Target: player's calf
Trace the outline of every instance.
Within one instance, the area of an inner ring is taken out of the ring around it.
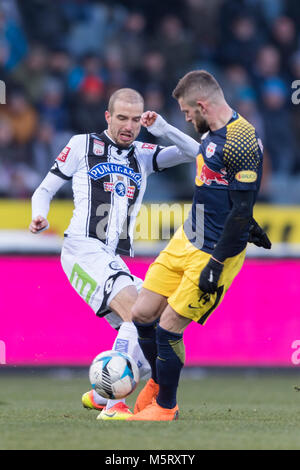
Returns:
[[[157,331],[157,347],[158,353],[156,362],[157,380],[159,387],[159,392],[157,398],[157,402],[162,408],[173,409],[177,403],[176,395],[181,371],[185,361],[185,349],[183,341],[183,334],[170,332],[162,328],[158,324]]]

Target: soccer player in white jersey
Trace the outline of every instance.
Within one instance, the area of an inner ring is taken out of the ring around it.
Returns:
[[[132,275],[120,255],[133,256],[133,232],[136,217],[139,211],[146,186],[147,177],[152,173],[184,162],[195,161],[199,146],[198,142],[170,125],[160,116],[156,116],[154,125],[161,135],[171,135],[176,145],[168,147],[163,147],[137,141],[143,119],[144,102],[142,96],[135,90],[125,88],[117,91],[112,95],[106,113],[107,129],[101,133],[75,135],[57,157],[53,166],[33,195],[32,200],[32,220],[29,228],[32,233],[39,233],[49,227],[47,218],[52,198],[66,181],[71,180],[75,206],[70,224],[66,231],[61,256],[61,263],[64,271],[72,285],[98,316],[104,317],[118,332],[112,349],[129,353],[138,364],[141,377],[145,377],[150,368],[138,344],[136,329],[132,322],[131,311],[143,281]],[[124,400],[106,400],[92,390],[83,395],[82,402],[86,408],[101,410],[98,419],[126,419],[131,412]]]

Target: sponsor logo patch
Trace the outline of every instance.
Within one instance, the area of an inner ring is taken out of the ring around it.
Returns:
[[[91,169],[90,169],[88,173],[91,178],[95,181],[104,177],[110,174],[118,174],[129,178],[136,183],[138,189],[140,188],[142,176],[141,173],[136,173],[132,168],[122,165],[106,162],[108,163],[100,163],[96,165]]]
[[[116,351],[127,353],[128,352],[129,342],[128,340],[117,338],[116,343],[114,349]]]
[[[252,183],[256,181],[257,179],[257,173],[253,171],[249,170],[239,171],[235,176],[235,179],[240,182],[247,183]]]
[[[209,168],[207,165],[203,164],[199,178],[203,183],[207,185],[211,185],[214,182],[220,185],[223,185],[228,186],[228,182],[226,179],[226,170],[221,168],[220,173]]]
[[[128,186],[126,191],[125,183],[119,182],[115,183],[111,182],[104,182],[104,191],[107,192],[115,192],[121,197],[128,197],[129,199],[133,199],[135,191],[135,186]]]
[[[212,142],[207,146],[206,151],[206,156],[207,158],[211,158],[215,153],[217,146],[215,143]]]
[[[143,143],[142,148],[142,149],[153,150],[157,147],[155,146],[157,145],[148,143]]]
[[[58,160],[64,163],[66,160],[71,149],[71,147],[66,146],[60,153],[58,157],[57,156],[57,160]]]
[[[105,146],[104,142],[103,142],[99,140],[94,139],[93,148],[93,153],[98,156],[102,156],[104,153]]]

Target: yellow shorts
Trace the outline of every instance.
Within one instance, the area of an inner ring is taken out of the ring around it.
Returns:
[[[224,263],[224,267],[219,280],[217,292],[214,294],[206,294],[201,291],[198,286],[200,274],[202,270],[208,262],[211,255],[198,249],[190,243],[185,234],[182,225],[174,235],[167,246],[150,266],[146,275],[143,287],[149,290],[167,297],[169,305],[179,314],[201,324],[205,323],[209,316],[217,307],[221,302],[225,294],[242,267],[245,257],[246,250],[231,258],[227,258]]]

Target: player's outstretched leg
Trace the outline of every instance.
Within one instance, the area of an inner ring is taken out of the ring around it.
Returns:
[[[157,421],[168,421],[178,419],[179,410],[176,397],[180,373],[184,363],[184,355],[183,334],[169,332],[158,325],[156,331],[158,355],[156,361],[157,380],[159,385],[159,389],[156,399],[153,399],[152,404],[148,406],[133,416],[128,418],[128,420]]]
[[[157,319],[156,321],[146,324],[135,322],[134,323],[138,332],[138,341],[141,348],[151,368],[151,377],[146,384],[139,394],[136,401],[134,409],[135,414],[141,411],[149,405],[151,404],[153,399],[157,396],[159,388],[157,381],[156,366],[157,350],[156,337]]]
[[[134,323],[138,333],[138,339],[141,349],[151,368],[151,377],[141,391],[137,398],[134,410],[135,414],[141,411],[151,404],[152,402],[157,396],[159,390],[156,367],[157,352],[156,331],[160,315],[161,315],[167,304],[167,299],[163,296],[147,289],[142,289],[136,302],[132,310]]]

